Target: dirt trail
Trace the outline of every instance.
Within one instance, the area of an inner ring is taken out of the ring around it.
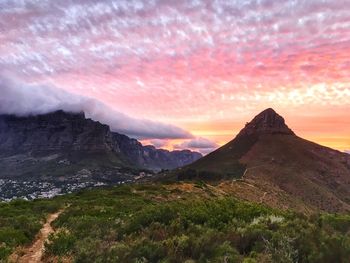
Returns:
[[[23,263],[37,263],[42,262],[41,259],[43,254],[45,242],[48,238],[49,234],[50,234],[54,231],[51,225],[52,222],[59,217],[59,216],[63,211],[64,210],[60,210],[57,212],[49,215],[46,222],[41,229],[34,243],[23,251],[24,255],[18,258],[13,258],[12,262]]]
[[[264,199],[268,193],[269,192],[264,192],[263,196],[260,198],[260,202],[258,203],[263,203]]]

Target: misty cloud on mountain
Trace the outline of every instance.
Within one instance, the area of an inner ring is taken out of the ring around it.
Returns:
[[[55,87],[47,85],[30,85],[17,80],[0,75],[0,89],[1,93],[0,100],[0,114],[12,114],[20,116],[43,114],[59,110],[63,110],[69,112],[84,112],[87,117],[105,124],[109,125],[112,131],[118,132],[139,139],[190,139],[194,137],[191,133],[173,125],[163,123],[144,119],[140,119],[134,118],[113,109],[98,100],[70,93]]]

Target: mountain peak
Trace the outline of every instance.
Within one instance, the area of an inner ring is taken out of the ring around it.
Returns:
[[[260,113],[254,117],[252,121],[246,124],[245,128],[240,131],[239,136],[244,135],[250,135],[254,134],[258,135],[267,134],[278,134],[295,135],[293,131],[285,124],[284,118],[277,113],[274,109],[268,108]]]

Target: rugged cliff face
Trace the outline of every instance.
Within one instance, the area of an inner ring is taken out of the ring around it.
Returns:
[[[254,117],[252,121],[247,123],[245,127],[241,130],[237,137],[250,136],[254,135],[259,136],[269,134],[277,134],[292,135],[296,135],[286,124],[284,118],[276,113],[272,108],[268,108],[256,116]]]
[[[38,176],[54,174],[59,176],[69,174],[76,174],[82,169],[109,171],[118,168],[127,167],[135,169],[149,169],[156,170],[176,168],[190,163],[200,158],[201,154],[189,151],[177,151],[173,152],[157,149],[151,146],[144,146],[139,142],[124,135],[111,132],[109,126],[100,123],[86,118],[83,113],[68,113],[60,111],[48,114],[35,116],[21,117],[6,115],[0,116],[0,176],[23,176],[27,174],[31,176]]]
[[[141,167],[153,170],[168,169],[172,169],[186,165],[191,163],[197,160],[203,156],[200,153],[187,150],[177,151],[170,151],[162,149],[157,149],[153,146],[142,146],[142,144],[135,139],[132,139],[123,134],[113,133],[113,138],[120,151],[127,159]]]
[[[4,115],[0,116],[0,146],[1,154],[22,153],[29,153],[38,154],[52,152],[79,151],[114,151],[118,152],[119,150],[113,141],[112,135],[108,126],[85,118],[84,113],[74,114],[76,113],[66,113],[62,111],[58,111],[53,113],[42,115],[26,117],[20,117],[9,115]]]

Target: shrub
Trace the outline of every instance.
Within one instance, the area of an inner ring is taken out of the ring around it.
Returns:
[[[22,231],[20,230],[15,229],[11,227],[5,227],[0,229],[0,244],[3,243],[8,246],[14,247],[16,246],[26,244],[24,243],[28,242],[28,239]]]
[[[61,230],[56,233],[49,236],[49,240],[45,245],[45,249],[46,253],[57,256],[61,256],[70,254],[73,250],[76,239],[75,237],[66,230]]]
[[[11,253],[12,251],[12,249],[4,244],[2,245],[0,245],[0,262],[7,262],[5,261]]]

